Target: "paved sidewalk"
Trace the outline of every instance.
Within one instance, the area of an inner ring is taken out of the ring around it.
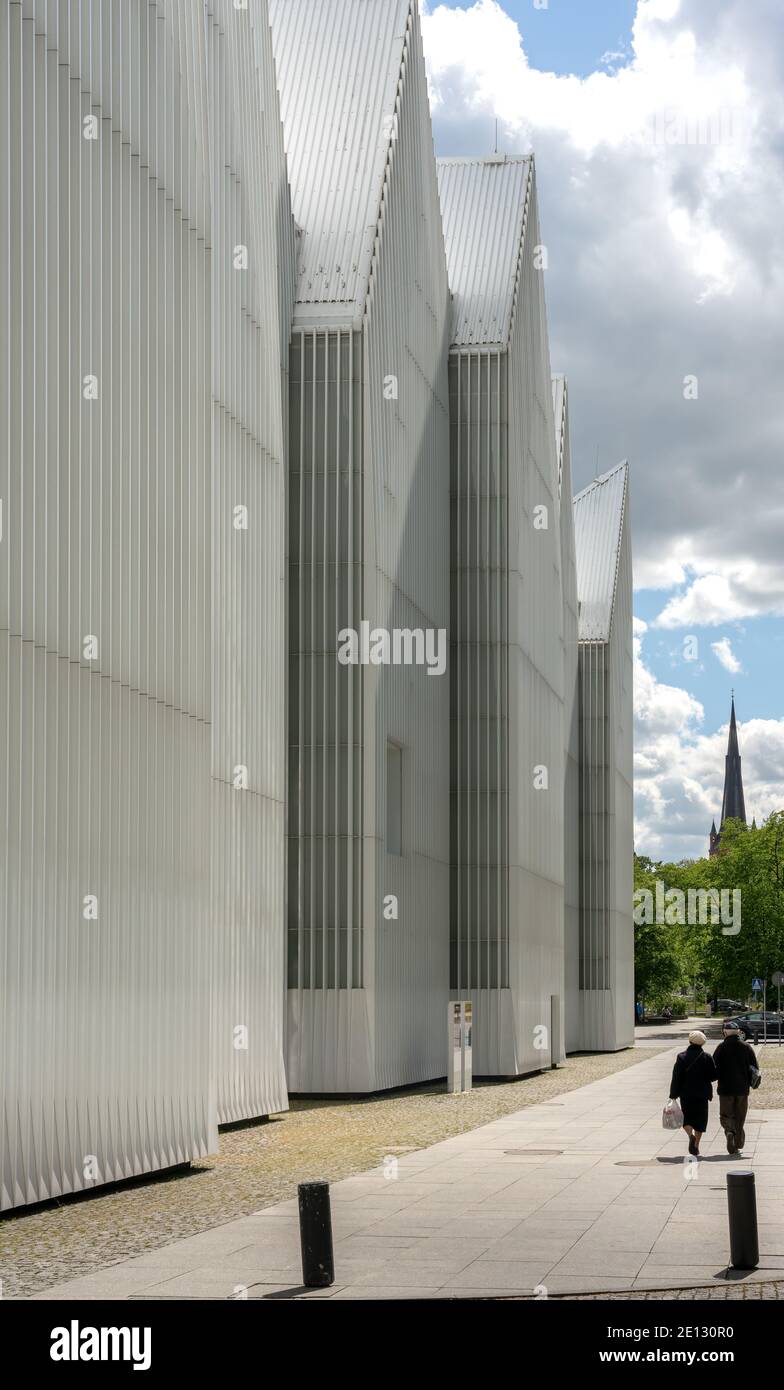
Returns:
[[[715,1101],[699,1167],[684,1164],[685,1135],[662,1130],[661,1112],[677,1047],[615,1075],[388,1163],[398,1174],[389,1178],[381,1167],[332,1185],[336,1284],[324,1291],[302,1290],[296,1201],[289,1201],[38,1294],[35,1298],[198,1299],[314,1297],[338,1299],[536,1295],[660,1289],[686,1285],[724,1287],[728,1253],[725,1180],[729,1166],[755,1167],[762,1267],[743,1282],[784,1278],[784,1110],[750,1111],[744,1160],[727,1156]]]

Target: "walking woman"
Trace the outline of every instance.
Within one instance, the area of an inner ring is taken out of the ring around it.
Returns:
[[[683,1114],[683,1127],[689,1137],[688,1153],[698,1158],[700,1140],[707,1129],[709,1104],[713,1097],[712,1083],[718,1079],[712,1056],[703,1050],[707,1039],[702,1031],[696,1030],[689,1033],[689,1047],[677,1056],[672,1075],[670,1098],[678,1100]]]

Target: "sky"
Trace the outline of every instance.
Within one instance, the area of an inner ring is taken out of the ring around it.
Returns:
[[[536,154],[542,241],[549,251],[546,283],[552,370],[568,375],[574,491],[624,458],[629,458],[635,578],[635,848],[659,860],[703,856],[712,819],[720,815],[731,691],[735,694],[748,818],[784,808],[784,388],[784,11],[777,0],[484,0],[426,1],[423,28],[437,154],[492,154],[497,122],[499,151]]]

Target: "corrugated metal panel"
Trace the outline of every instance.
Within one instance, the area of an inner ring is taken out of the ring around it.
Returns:
[[[509,480],[508,353],[497,350],[453,352],[450,365],[452,482],[451,737],[451,990],[461,997],[471,989],[503,989],[509,987],[509,592]]]
[[[553,1008],[563,1009],[564,756],[563,625],[560,538],[551,376],[543,274],[533,250],[541,241],[533,168],[516,311],[512,326],[511,357],[516,360],[519,383],[514,401],[510,390],[510,460],[520,461],[510,469],[510,597],[510,707],[515,712],[510,728],[510,900],[515,909],[510,931],[510,984],[515,1000],[519,1071],[526,1071],[555,1059],[550,1050],[562,1048],[562,1033],[555,1039],[551,1025]],[[535,508],[546,507],[547,528],[537,529]],[[547,767],[547,787],[535,784],[535,768]],[[543,1057],[541,1026],[547,1027],[548,1048]]]
[[[605,1045],[614,1048],[633,1045],[634,1035],[634,928],[632,912],[633,888],[633,627],[633,577],[630,512],[627,493],[619,555],[615,602],[609,651],[611,729],[614,741],[612,799],[614,845],[611,916],[612,972],[611,978],[613,1030]]]
[[[470,238],[468,252],[455,240],[449,263],[463,265],[467,284],[483,284],[472,264],[493,264],[498,236],[504,261],[519,267],[515,299],[505,306],[511,318],[509,350],[453,346],[450,373],[452,421],[452,812],[451,982],[453,990],[471,995],[474,1003],[474,1069],[481,1074],[510,1074],[531,1070],[562,1057],[565,739],[562,565],[552,393],[542,277],[532,253],[539,234],[533,167],[526,163],[526,180],[517,184],[519,245],[508,251],[509,227],[483,221],[480,182],[474,212],[454,233]],[[476,220],[486,227],[487,239],[473,237]]]
[[[372,257],[365,270],[366,300],[345,302],[333,328],[295,329],[291,363],[291,591],[289,977],[288,1077],[293,1090],[363,1091],[411,1083],[444,1074],[448,969],[448,671],[434,678],[418,666],[341,667],[336,659],[340,627],[447,628],[449,600],[448,406],[447,395],[448,291],[418,14],[411,5],[402,38],[372,4],[365,7],[387,36],[388,54],[373,53],[376,67],[396,62],[394,124],[373,214]],[[387,742],[402,748],[403,854],[387,854],[385,839]],[[350,29],[357,21],[357,4],[340,4],[332,8],[335,52],[348,52],[361,68]],[[317,66],[327,92],[307,90],[317,110],[333,101],[334,64]],[[351,160],[365,158],[366,136],[361,122]],[[295,190],[303,178],[295,146],[289,145]],[[397,896],[398,917],[384,918],[384,897]],[[281,73],[284,111],[290,102],[284,67]],[[358,312],[363,331],[352,332]]]
[[[394,132],[395,107],[410,0],[269,0],[295,220],[301,230],[297,286],[298,323],[310,318],[303,306],[353,305],[358,314],[364,306],[385,171]]]
[[[580,900],[579,849],[580,822],[579,817],[579,703],[578,614],[570,450],[568,387],[565,377],[554,376],[553,381],[554,415],[556,434],[560,520],[561,583],[563,601],[564,779],[564,910],[565,1046],[567,1052],[579,1050],[581,1043],[581,1017],[578,994],[579,984],[579,904]]]
[[[214,1082],[220,1123],[287,1109],[283,1054],[286,752],[285,745],[285,481],[283,411],[288,408],[287,370],[294,287],[294,237],[269,25],[264,4],[237,11],[230,0],[210,0],[208,7],[208,107],[211,184],[212,428],[211,893]]]
[[[295,332],[291,350],[289,651],[291,664],[289,715],[290,767],[289,823],[288,980],[291,989],[359,989],[364,985],[362,915],[363,805],[363,678],[359,666],[343,666],[337,660],[338,632],[358,627],[363,608],[363,510],[361,338],[349,331]]]
[[[630,527],[626,497],[626,464],[612,474],[615,488],[603,502],[610,517],[602,515],[590,533],[592,545],[606,547],[602,556],[593,555],[594,568],[608,574],[612,562],[612,611],[609,641],[579,640],[580,726],[580,909],[578,993],[568,1003],[579,1012],[581,1048],[605,1050],[628,1046],[633,1037],[633,926],[631,917],[633,840],[632,777],[632,598]],[[585,492],[601,495],[602,479]],[[617,506],[618,476],[622,482],[621,503]]]
[[[119,4],[99,6],[0,6],[0,68],[8,105],[0,139],[2,267],[9,293],[0,306],[0,415],[8,432],[0,486],[4,507],[0,723],[7,741],[0,767],[9,830],[3,863],[3,1207],[31,1202],[187,1160],[214,1147],[214,1114],[209,1095],[209,548],[209,259],[204,218],[208,197],[203,129],[204,31],[202,7]],[[96,140],[83,138],[89,117],[97,117]]]
[[[453,345],[508,345],[515,305],[529,191],[533,165],[532,160],[499,156],[485,159],[443,159],[438,161],[439,188],[453,307],[451,336]]]
[[[619,546],[628,486],[628,464],[623,462],[588,485],[574,500],[574,515],[579,611],[579,637],[581,641],[608,641],[610,636],[619,559]]]
[[[0,786],[10,831],[2,848],[3,1207],[15,1206],[186,1161],[216,1147],[216,1089],[225,1114],[255,1112],[281,1100],[281,958],[283,825],[282,692],[273,666],[282,664],[282,428],[279,390],[260,395],[251,370],[278,383],[280,368],[276,249],[292,281],[292,250],[270,244],[270,215],[284,228],[281,147],[274,169],[242,127],[264,91],[275,97],[264,7],[135,0],[65,6],[14,2],[0,7],[0,74],[8,105],[0,141],[0,263],[9,293],[0,306],[0,412],[8,447],[2,451],[3,534],[0,597],[0,727],[5,731]],[[211,1055],[211,1018],[250,1026],[249,1073],[241,1083]],[[245,281],[212,274],[233,234],[237,216],[261,260]],[[257,522],[243,561],[229,557],[230,505],[247,501]],[[234,112],[233,168],[210,171],[210,151],[226,153],[228,113],[218,90]],[[251,792],[228,789],[227,761],[249,763]],[[258,658],[258,630],[271,634],[271,649]]]

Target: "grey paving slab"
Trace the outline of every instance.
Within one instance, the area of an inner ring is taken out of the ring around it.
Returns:
[[[548,1256],[539,1260],[513,1261],[494,1261],[483,1259],[475,1261],[466,1266],[461,1272],[450,1279],[446,1287],[503,1290],[507,1292],[523,1292],[531,1293],[544,1279],[553,1262]]]
[[[640,1253],[646,1256],[655,1248],[656,1233],[642,1231],[616,1234],[611,1231],[603,1230],[598,1232],[591,1228],[569,1247],[574,1252],[585,1252],[597,1267],[601,1267],[602,1262],[624,1253],[634,1254]]]
[[[351,1284],[363,1287],[384,1285],[388,1284],[403,1289],[407,1287],[441,1289],[451,1280],[458,1277],[464,1266],[470,1264],[470,1260],[461,1258],[456,1260],[443,1259],[427,1261],[390,1261],[353,1279]]]
[[[124,1263],[106,1267],[99,1272],[57,1286],[54,1291],[45,1291],[32,1297],[37,1301],[51,1296],[70,1297],[77,1300],[87,1296],[102,1296],[124,1298],[146,1287],[159,1283],[172,1277],[172,1266],[161,1265],[157,1268],[131,1269]]]
[[[363,1286],[355,1285],[350,1288],[343,1288],[334,1294],[335,1301],[358,1300],[403,1300],[435,1298],[441,1296],[440,1291],[434,1287],[410,1286],[406,1285],[398,1287],[392,1286]]]
[[[434,1263],[441,1261],[445,1263],[454,1263],[456,1268],[461,1268],[483,1255],[495,1243],[491,1234],[483,1237],[467,1237],[460,1235],[445,1236],[440,1234],[421,1239],[410,1245],[404,1250],[395,1252],[395,1256],[399,1261],[416,1263],[424,1261]]]
[[[630,1286],[629,1279],[593,1273],[590,1277],[575,1275],[569,1276],[561,1274],[557,1275],[551,1272],[546,1281],[547,1295],[556,1295],[579,1294],[587,1292],[622,1292],[628,1290]]]
[[[608,1250],[604,1246],[600,1249],[584,1247],[581,1243],[572,1248],[565,1256],[548,1270],[548,1279],[559,1276],[570,1277],[578,1275],[592,1275],[596,1273],[607,1277],[633,1279],[638,1275],[648,1259],[648,1252],[642,1251]]]
[[[519,1229],[523,1223],[518,1214],[478,1213],[471,1209],[467,1214],[451,1219],[440,1227],[439,1234],[444,1237],[460,1236],[458,1237],[488,1236],[491,1240],[499,1240],[509,1233]]]
[[[422,1235],[390,1236],[377,1236],[360,1234],[350,1236],[334,1242],[334,1248],[341,1262],[346,1257],[351,1258],[372,1256],[376,1254],[384,1256],[388,1250],[397,1255],[414,1245],[423,1243],[428,1237]]]
[[[528,1234],[521,1234],[515,1232],[499,1240],[492,1242],[479,1257],[482,1260],[519,1262],[524,1264],[548,1259],[554,1264],[572,1249],[580,1239],[580,1232]]]
[[[594,1214],[572,1215],[560,1215],[556,1214],[543,1217],[535,1213],[517,1224],[514,1231],[531,1235],[552,1233],[557,1234],[561,1237],[573,1233],[576,1239],[587,1230],[593,1228],[597,1219]]]
[[[409,1212],[397,1213],[395,1216],[376,1221],[372,1224],[362,1228],[365,1234],[378,1236],[389,1235],[425,1235],[434,1233],[454,1223],[458,1218],[447,1209],[443,1208],[439,1211],[413,1215]]]

